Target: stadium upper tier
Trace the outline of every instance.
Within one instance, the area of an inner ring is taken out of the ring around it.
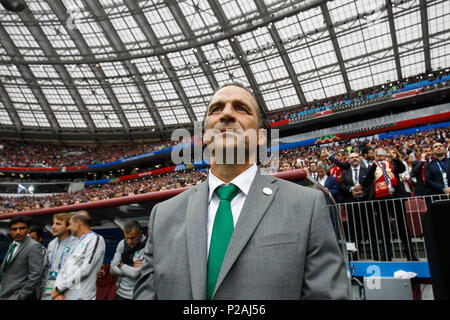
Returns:
[[[391,97],[395,98],[399,97],[403,97],[410,92],[421,92],[419,90],[432,85],[447,85],[450,80],[450,76],[447,71],[444,71],[421,75],[410,78],[405,81],[398,81],[393,83],[380,85],[380,86],[363,90],[339,97],[326,101],[320,101],[311,105],[297,109],[288,110],[284,112],[273,114],[269,116],[269,122],[271,125],[283,120],[289,120],[289,122],[280,122],[281,126],[302,118],[319,116],[338,111],[344,108],[347,109],[360,102],[370,102],[377,99]]]
[[[147,143],[132,143],[117,145],[84,146],[71,145],[63,146],[56,144],[47,144],[31,142],[15,142],[10,140],[0,141],[0,156],[0,167],[25,168],[52,168],[60,172],[61,168],[74,167],[93,167],[100,164],[110,163],[121,159],[125,159],[165,149],[178,143],[170,141]],[[270,125],[275,124],[283,119],[294,121],[300,117],[313,116],[327,110],[336,111],[340,106],[349,105],[357,101],[369,101],[378,97],[399,94],[405,92],[422,88],[430,85],[450,82],[450,75],[443,71],[427,75],[427,80],[422,74],[412,78],[407,82],[401,83],[398,88],[395,84],[386,88],[382,86],[361,91],[353,94],[354,98],[342,97],[338,100],[324,100],[314,107],[307,108],[302,111],[295,110],[286,112],[283,116],[274,115]]]
[[[165,149],[178,143],[171,141],[152,143],[141,143],[122,145],[85,146],[63,146],[55,144],[46,144],[27,142],[16,142],[11,140],[7,141],[0,141],[0,167],[46,168],[77,167],[100,164],[111,162],[121,159],[128,158]]]

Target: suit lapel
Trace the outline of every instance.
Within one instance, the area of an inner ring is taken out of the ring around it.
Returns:
[[[364,177],[366,176],[367,171],[365,167],[360,167],[358,181],[358,182],[360,185],[363,178]]]
[[[260,174],[260,170],[259,168],[250,189],[230,241],[218,278],[215,292],[217,291],[224,279],[250,238],[273,199],[279,187],[272,183],[276,180],[274,177]],[[272,190],[272,194],[267,194],[263,192],[263,188],[269,188]]]
[[[16,258],[20,253],[28,244],[28,243],[30,240],[31,239],[27,236],[23,241],[17,250],[17,251],[13,256],[9,264],[10,266]]]
[[[187,244],[191,286],[192,288],[193,299],[206,299],[207,260],[207,232],[206,228],[207,224],[208,196],[208,180],[205,180],[190,196],[188,202],[186,216],[186,222]]]

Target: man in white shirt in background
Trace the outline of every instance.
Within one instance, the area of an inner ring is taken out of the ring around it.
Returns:
[[[124,239],[119,242],[113,259],[111,263],[110,273],[114,275],[119,275],[119,277],[117,285],[116,300],[131,300],[133,295],[133,290],[135,286],[136,282],[140,275],[140,267],[142,266],[143,250],[145,246],[147,238],[142,231],[139,222],[135,220],[130,220],[125,223],[123,232],[124,234]]]
[[[97,272],[101,267],[103,263],[105,252],[105,242],[102,236],[97,234],[91,230],[91,219],[89,215],[86,211],[78,211],[70,218],[70,230],[72,235],[79,238],[69,257],[62,267],[61,272],[56,276],[55,286],[51,293],[52,300],[96,300],[96,288]]]
[[[62,267],[67,260],[70,254],[70,252],[75,246],[79,239],[76,237],[71,235],[69,228],[71,215],[68,213],[58,213],[53,216],[52,234],[55,238],[48,244],[46,260],[46,269],[44,275],[44,290],[42,294],[42,300],[51,300],[51,293],[53,289],[56,278]]]

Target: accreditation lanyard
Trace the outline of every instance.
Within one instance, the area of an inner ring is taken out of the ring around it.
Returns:
[[[58,266],[58,270],[60,270],[63,259],[64,256],[68,247],[71,238],[71,234],[67,239],[62,253],[60,257],[59,263]],[[55,251],[57,251],[55,247],[52,253],[50,260],[50,269],[54,268],[53,267],[53,259]],[[55,246],[56,248],[56,244],[55,242]]]
[[[91,233],[93,233],[91,232],[93,231],[89,232],[81,237],[80,238],[73,250],[74,253],[75,250],[82,241],[82,239],[83,241],[85,237]]]
[[[448,186],[448,184],[447,173],[443,171],[442,167],[441,166],[440,161],[436,159],[436,162],[441,172],[444,184],[444,187],[447,188]]]

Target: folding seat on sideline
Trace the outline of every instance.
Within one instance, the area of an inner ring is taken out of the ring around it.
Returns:
[[[411,198],[404,201],[406,220],[410,237],[422,237],[423,232],[421,224],[422,217],[426,213],[427,209],[426,203],[423,199],[419,198]]]

